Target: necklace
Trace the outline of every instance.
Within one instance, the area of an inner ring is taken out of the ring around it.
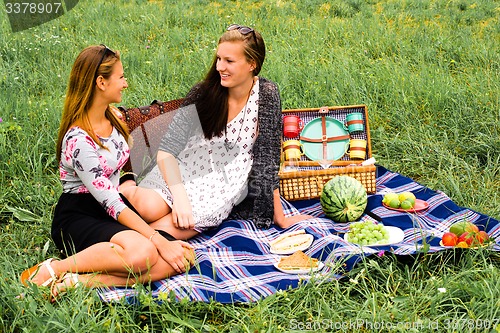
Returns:
[[[251,87],[246,100],[245,105],[243,116],[243,118],[241,122],[241,125],[239,129],[237,138],[234,142],[230,141],[227,136],[227,125],[225,128],[225,133],[224,146],[227,152],[228,152],[234,148],[238,142],[240,138],[242,128],[245,122],[245,119],[247,111],[248,103],[255,81],[254,81]]]
[[[232,150],[236,145],[240,136],[242,128],[244,124],[247,110],[247,108],[248,100],[247,103],[245,105],[244,111],[243,118],[241,122],[241,125],[238,132],[238,136],[234,142],[230,141],[227,136],[227,127],[226,125],[225,132],[224,146],[226,149],[226,151]]]

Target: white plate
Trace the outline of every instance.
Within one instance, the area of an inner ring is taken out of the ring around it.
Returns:
[[[281,254],[279,255],[291,254],[295,253],[297,251],[303,251],[310,247],[314,239],[314,236],[310,234],[301,234],[300,233],[301,237],[304,237],[308,239],[306,243],[304,243],[301,245],[282,250],[277,249],[273,249],[273,244],[280,239],[281,239],[287,235],[285,234],[284,234],[270,244],[271,245],[270,252],[274,254]]]
[[[282,268],[278,267],[278,262],[273,265],[280,271],[284,273],[291,274],[309,274],[317,271],[322,269],[324,266],[324,264],[323,263],[318,261],[318,266],[314,268],[306,269],[287,270]]]
[[[384,246],[399,243],[404,240],[404,234],[403,230],[397,227],[389,226],[384,226],[384,228],[388,231],[389,235],[389,239],[388,240],[379,242],[374,244],[364,245],[362,246]],[[343,237],[345,241],[349,242],[348,237],[348,233],[345,233]],[[352,243],[358,245],[360,244]]]

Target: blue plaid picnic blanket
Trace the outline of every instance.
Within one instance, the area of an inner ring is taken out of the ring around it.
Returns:
[[[130,303],[135,303],[140,299],[139,295],[145,291],[159,302],[174,298],[178,300],[185,299],[205,302],[216,301],[221,303],[254,302],[280,291],[295,288],[306,283],[324,283],[339,278],[359,261],[368,256],[388,251],[398,255],[408,255],[420,252],[434,252],[446,249],[438,244],[442,235],[456,221],[468,220],[476,224],[496,240],[492,250],[500,251],[500,222],[495,219],[467,208],[459,207],[443,192],[431,190],[409,178],[388,170],[381,166],[377,166],[377,194],[369,195],[367,208],[361,220],[373,220],[388,226],[395,226],[404,230],[404,238],[402,242],[388,246],[362,247],[346,242],[342,235],[348,231],[349,223],[336,223],[329,219],[325,218],[318,200],[290,202],[282,199],[285,215],[308,214],[314,217],[296,224],[285,230],[278,227],[272,227],[268,229],[256,229],[252,222],[243,220],[227,220],[218,228],[202,234],[189,241],[195,248],[197,264],[187,273],[151,283],[151,288],[106,288],[98,289],[98,295],[104,301],[124,300]],[[317,258],[325,264],[323,269],[312,274],[296,275],[282,273],[275,268],[274,264],[279,261],[280,256],[270,253],[269,243],[285,232],[293,231],[302,229],[314,236],[313,245],[303,252],[312,257]],[[418,199],[424,200],[430,205],[426,210],[415,213],[400,212],[385,208],[381,202],[384,194],[390,191],[395,192],[412,191]]]

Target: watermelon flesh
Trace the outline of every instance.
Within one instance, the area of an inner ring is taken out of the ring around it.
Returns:
[[[367,205],[367,192],[361,182],[354,178],[349,176],[337,176],[329,180],[324,186],[320,198],[321,206],[326,216],[334,221],[344,223],[358,220],[362,215]]]

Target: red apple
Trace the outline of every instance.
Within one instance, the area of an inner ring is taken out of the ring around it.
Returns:
[[[484,231],[480,231],[475,234],[475,239],[479,244],[483,244],[489,239],[489,235]]]
[[[445,246],[455,246],[458,242],[458,236],[451,232],[447,232],[443,234],[442,239],[442,245]]]
[[[458,243],[463,242],[467,243],[468,246],[470,246],[474,240],[475,238],[474,233],[470,232],[464,232],[458,239]]]

